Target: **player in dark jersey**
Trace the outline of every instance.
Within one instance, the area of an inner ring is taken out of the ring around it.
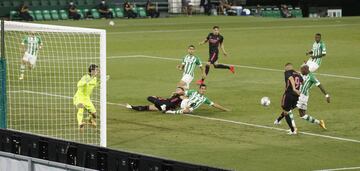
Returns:
[[[184,89],[181,87],[177,87],[176,92],[169,98],[163,98],[155,96],[150,96],[146,99],[150,102],[153,103],[152,105],[136,106],[128,104],[126,104],[126,106],[128,109],[132,109],[138,111],[159,111],[174,110],[178,107],[179,107],[184,97]]]
[[[285,116],[286,121],[290,128],[290,132],[289,133],[290,135],[297,134],[297,129],[293,118],[292,109],[296,108],[296,106],[300,93],[299,89],[302,82],[302,78],[300,74],[296,72],[293,68],[293,66],[290,62],[285,65],[285,73],[284,71],[285,79],[285,91],[281,102],[281,106],[283,110],[279,117],[274,121],[275,126],[276,125],[280,124],[281,118],[282,120]]]
[[[208,35],[205,40],[199,43],[200,45],[204,44],[208,42],[209,44],[209,57],[208,61],[206,65],[205,72],[207,76],[208,74],[210,69],[210,65],[213,65],[215,69],[229,69],[232,73],[236,73],[235,72],[234,66],[230,66],[222,64],[218,64],[217,62],[219,55],[219,47],[220,47],[225,57],[227,54],[225,50],[223,40],[224,42],[224,37],[220,34],[218,25],[213,27],[213,32]],[[204,82],[204,78],[202,79],[197,81],[197,84],[203,84]]]

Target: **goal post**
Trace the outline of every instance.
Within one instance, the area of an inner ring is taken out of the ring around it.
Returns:
[[[0,30],[4,35],[6,66],[6,121],[6,125],[7,129],[11,129],[54,137],[83,143],[106,146],[106,31],[101,29],[97,29],[41,24],[7,21],[5,21],[4,29]],[[98,84],[93,90],[90,98],[94,108],[89,107],[89,103],[85,103],[85,108],[82,121],[87,123],[84,127],[84,129],[80,129],[78,123],[78,110],[74,104],[73,99],[74,95],[77,91],[77,83],[83,76],[89,74],[89,66],[94,63],[100,67],[100,73],[97,80]],[[90,124],[93,117],[89,114],[94,112],[96,110],[95,124]]]

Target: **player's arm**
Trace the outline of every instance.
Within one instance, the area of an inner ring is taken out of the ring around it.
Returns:
[[[329,95],[321,84],[318,84],[317,87],[319,87],[319,88],[324,95],[325,95],[326,99],[327,102],[330,103],[330,95]]]
[[[307,52],[306,53],[307,57],[308,55],[312,55],[313,53],[313,51],[311,50]]]
[[[227,54],[225,50],[224,43],[222,42],[221,41],[220,46],[222,51],[225,57],[226,55],[227,57]]]
[[[295,81],[293,76],[292,76],[288,78],[291,84],[293,91],[297,93],[299,95],[300,95],[300,91],[296,89]]]
[[[178,68],[181,72],[184,68],[186,66],[183,64],[179,65],[177,65],[177,70]]]
[[[216,103],[213,103],[211,106],[215,108],[219,109],[223,111],[227,111],[226,112],[230,111],[230,110]]]
[[[202,74],[202,78],[205,79],[206,78],[206,74],[204,68],[201,66],[199,66],[200,69]]]
[[[208,42],[208,38],[205,39],[199,43],[200,45],[204,44]]]

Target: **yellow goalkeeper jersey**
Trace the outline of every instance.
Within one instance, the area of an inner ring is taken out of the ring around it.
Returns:
[[[88,74],[86,74],[78,81],[77,86],[77,91],[75,95],[75,97],[84,98],[89,98],[89,100],[92,93],[94,88],[98,86],[99,82],[97,81],[97,77],[92,77]]]

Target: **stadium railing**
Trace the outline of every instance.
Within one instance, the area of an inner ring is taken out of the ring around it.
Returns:
[[[105,171],[106,170],[114,171],[118,170],[125,171],[146,171],[150,170],[157,171],[185,171],[183,170],[192,171],[225,171],[226,169],[217,168],[181,162],[134,153],[121,151],[97,146],[88,145],[41,136],[4,129],[0,129],[0,151],[17,155],[26,156],[51,162],[56,162],[68,165],[76,166],[85,168]]]

